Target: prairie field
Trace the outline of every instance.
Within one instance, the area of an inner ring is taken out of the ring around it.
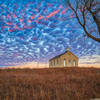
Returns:
[[[0,100],[89,100],[92,98],[100,98],[100,68],[83,68],[72,67],[68,68],[52,68],[34,69],[0,69]]]

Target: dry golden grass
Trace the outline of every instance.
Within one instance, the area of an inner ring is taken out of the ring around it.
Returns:
[[[53,68],[48,69],[44,68],[46,69],[0,69],[0,100],[90,100],[90,98],[100,98],[100,69],[92,68]]]

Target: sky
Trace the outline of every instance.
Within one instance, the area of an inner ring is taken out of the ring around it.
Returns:
[[[96,64],[100,65],[100,43],[97,42],[87,37],[84,37],[85,34],[81,27],[73,16],[73,14],[71,10],[66,5],[64,1],[65,0],[0,0],[0,65],[1,67],[6,66],[14,66],[27,63],[28,62],[32,62],[36,61],[41,62],[48,62],[51,58],[64,52],[68,46],[72,52],[77,56],[78,56],[80,60],[79,63],[82,64]],[[89,26],[93,27],[97,27],[95,26],[89,23]],[[92,21],[90,20],[88,19],[88,21]]]

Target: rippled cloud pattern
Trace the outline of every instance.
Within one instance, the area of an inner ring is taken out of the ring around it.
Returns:
[[[35,0],[33,3],[33,0],[25,0],[27,1],[19,0],[11,0],[5,1],[7,0],[1,0],[0,3],[0,66],[8,66],[15,65],[27,62],[35,61],[39,61],[46,62],[51,58],[65,51],[66,47],[70,47],[71,51],[77,55],[79,57],[83,56],[97,54],[95,55],[100,55],[100,44],[86,37],[84,37],[84,32],[79,25],[76,19],[74,18],[72,13],[70,9],[60,0],[56,1],[57,0],[43,0],[45,1]]]

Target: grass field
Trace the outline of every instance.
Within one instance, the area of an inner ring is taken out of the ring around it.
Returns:
[[[100,98],[100,69],[92,68],[53,68],[55,69],[52,68],[48,69],[0,69],[0,100],[89,100],[92,98]]]

